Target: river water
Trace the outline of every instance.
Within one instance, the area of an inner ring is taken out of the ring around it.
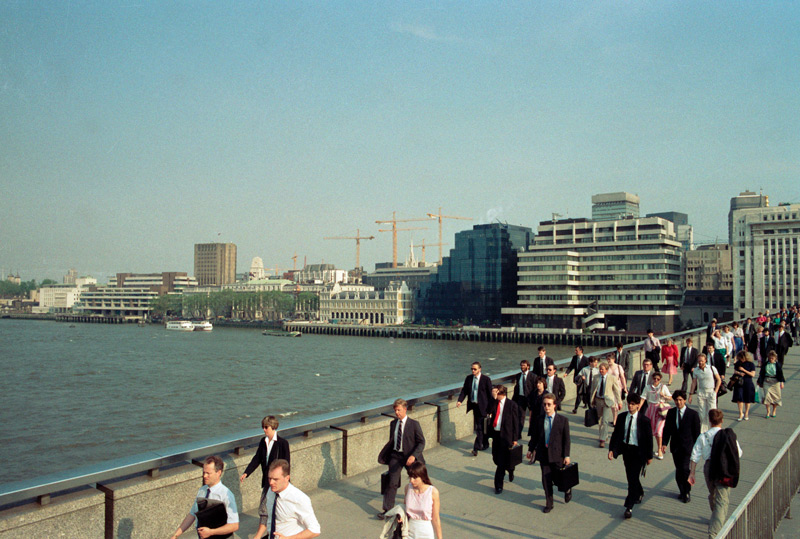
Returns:
[[[518,369],[520,359],[536,357],[535,345],[309,335],[297,338],[271,338],[254,329],[216,328],[211,332],[188,332],[166,331],[163,326],[83,324],[4,319],[0,323],[0,460],[7,464],[0,483],[16,481],[156,449],[244,431],[259,432],[261,417],[271,414],[294,420],[325,412],[342,410],[462,381],[472,361],[480,361],[487,375]],[[572,347],[549,346],[547,354],[557,360],[572,355]]]

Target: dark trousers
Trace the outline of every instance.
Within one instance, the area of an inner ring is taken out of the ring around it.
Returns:
[[[585,383],[582,379],[576,383],[576,397],[573,411],[576,411],[582,402],[587,409],[590,405],[589,401],[590,393],[590,388],[588,387],[588,383]]]
[[[689,372],[684,371],[683,374],[683,381],[681,386],[681,390],[685,392],[688,391],[692,374],[690,370]]]
[[[552,469],[560,466],[560,463],[554,462],[548,462],[540,461],[541,468],[543,489],[545,494],[546,502],[546,507],[553,507],[553,486]]]
[[[635,502],[644,494],[640,479],[640,476],[644,462],[637,446],[624,444],[623,459],[628,485],[628,490],[624,505],[628,509],[633,509]]]
[[[473,447],[474,451],[479,451],[488,448],[489,444],[487,434],[484,430],[484,419],[486,416],[480,414],[480,413],[477,409],[473,409],[473,418],[474,430],[476,434],[476,438]]]
[[[384,496],[382,510],[387,511],[395,506],[395,500],[396,494],[401,482],[401,474],[407,460],[402,453],[396,451],[392,451],[388,461],[389,471],[389,483]]]
[[[499,434],[493,438],[492,447],[492,453],[493,461],[497,466],[494,479],[494,485],[496,489],[503,487],[504,480],[506,471],[511,472],[515,471],[515,466],[510,466],[510,450],[506,442],[500,437]]]
[[[528,415],[526,412],[528,409],[528,402],[527,398],[521,397],[516,397],[512,400],[516,403],[520,409],[520,434],[522,434],[525,420]]]
[[[675,467],[675,474],[676,482],[678,486],[680,495],[683,496],[690,494],[691,486],[688,482],[688,478],[690,474],[690,460],[691,452],[687,453],[681,450],[677,452],[673,452],[672,456]]]

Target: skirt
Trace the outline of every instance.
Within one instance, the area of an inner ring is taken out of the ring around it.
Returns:
[[[677,374],[677,368],[674,361],[674,358],[671,357],[666,359],[662,366],[661,373],[671,375]]]
[[[739,353],[738,352],[742,351],[744,346],[743,339],[740,337],[736,336],[733,340],[734,340],[734,351],[737,355]]]
[[[435,539],[434,530],[433,531],[432,521],[428,520],[408,519],[409,530],[408,539]]]
[[[752,377],[745,376],[743,380],[742,386],[733,388],[732,402],[737,403],[741,402],[744,403],[755,403],[755,388]]]
[[[660,416],[658,408],[658,404],[648,403],[645,413],[645,416],[651,421],[651,428],[654,436],[661,437],[663,436],[663,431],[665,422],[665,418]]]
[[[775,378],[765,378],[763,388],[764,386],[765,396],[763,404],[770,404],[780,406],[782,405],[782,391],[780,387],[780,383],[775,380]]]

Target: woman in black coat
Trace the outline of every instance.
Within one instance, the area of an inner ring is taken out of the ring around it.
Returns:
[[[536,424],[536,420],[540,415],[544,413],[543,404],[543,399],[546,392],[546,379],[542,377],[537,377],[534,383],[535,390],[528,395],[528,402],[530,413],[530,421],[529,425],[528,436],[532,436]]]

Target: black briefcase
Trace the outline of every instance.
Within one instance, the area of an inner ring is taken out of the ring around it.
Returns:
[[[562,468],[555,468],[551,470],[551,473],[553,478],[553,482],[557,487],[560,492],[565,492],[570,489],[579,484],[579,471],[577,463],[570,463],[569,465]]]
[[[198,510],[196,514],[196,528],[202,527],[215,528],[223,526],[227,523],[227,512],[225,506],[221,501],[204,498],[197,498],[197,502]],[[230,538],[234,534],[230,534],[220,535],[216,537]]]
[[[511,468],[521,464],[523,456],[522,445],[518,444],[509,450],[509,468]]]
[[[599,424],[599,418],[597,409],[593,407],[590,407],[585,410],[584,425],[586,427],[591,427]]]
[[[388,489],[390,477],[388,469],[387,471],[384,471],[381,475],[381,484],[380,495],[384,495]]]

